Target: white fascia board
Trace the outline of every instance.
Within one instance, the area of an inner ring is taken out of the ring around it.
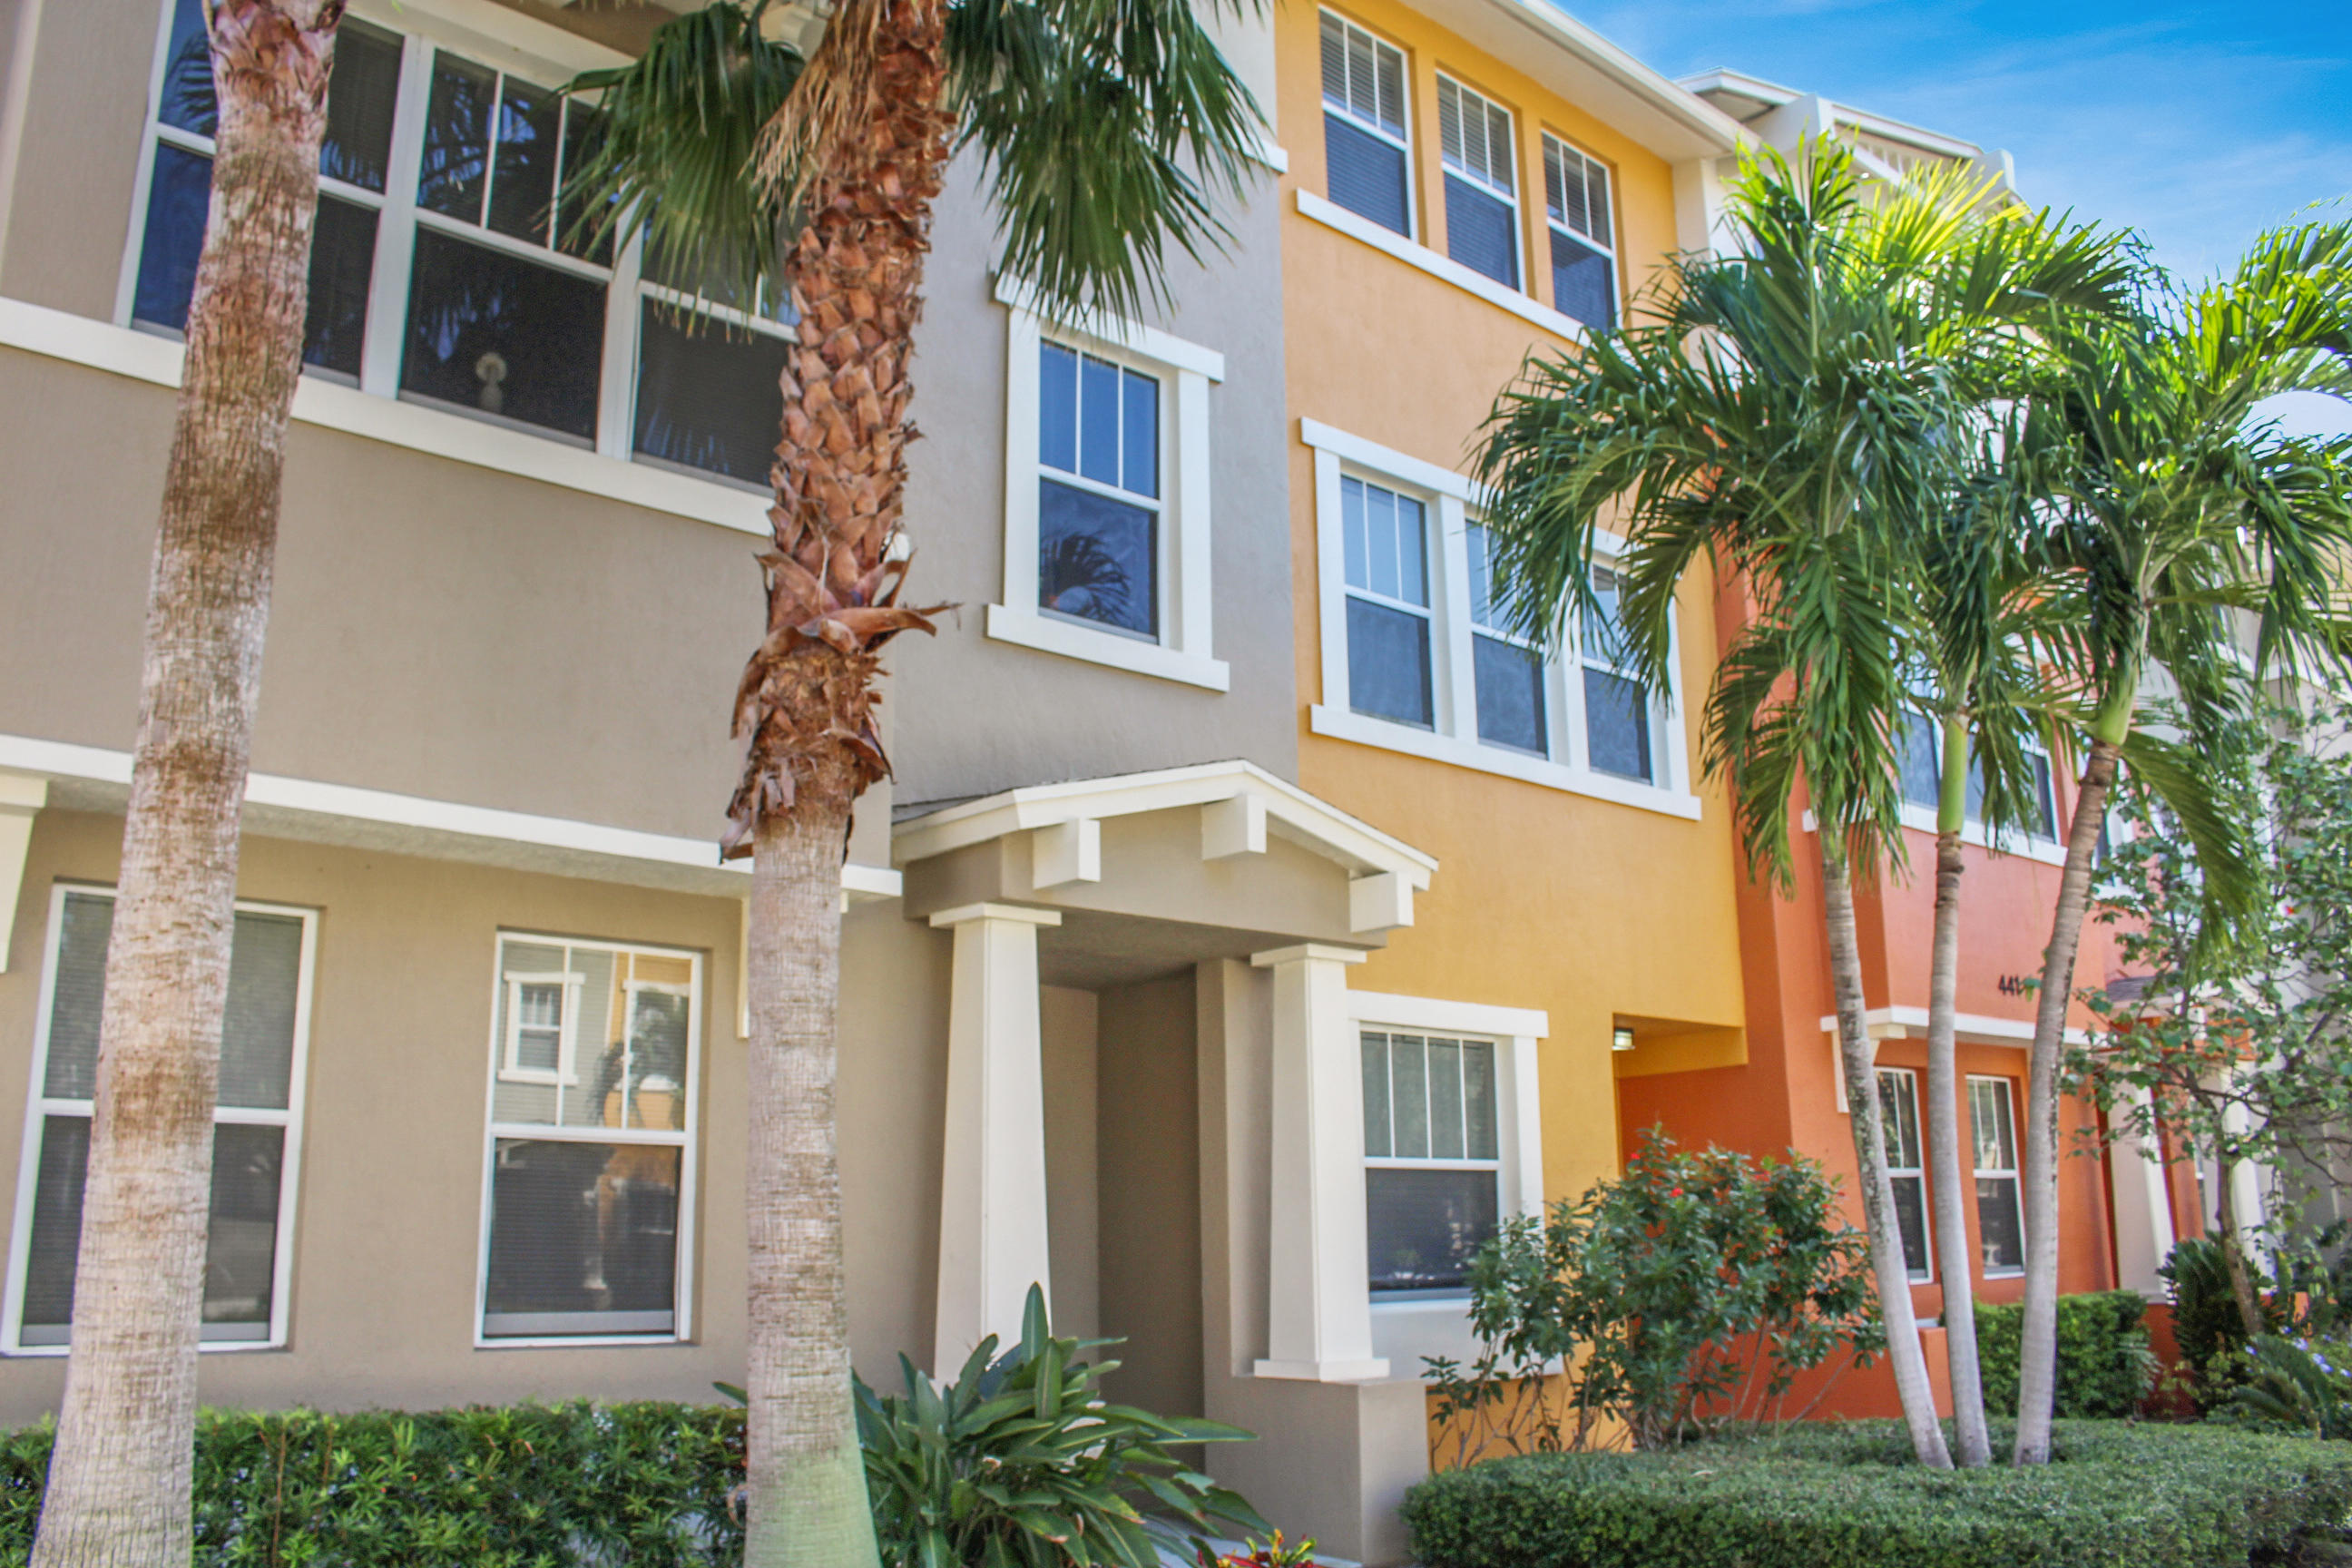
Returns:
[[[1351,990],[1347,993],[1348,1016],[1352,1021],[1387,1025],[1402,1028],[1436,1031],[1454,1030],[1467,1034],[1509,1038],[1546,1039],[1550,1032],[1547,1011],[1391,994]]]
[[[295,421],[760,537],[770,537],[767,495],[640,463],[625,461],[490,423],[306,375],[299,379],[291,413]],[[0,298],[0,344],[171,389],[180,386],[185,350],[182,344],[163,337],[10,298]]]
[[[1264,801],[1269,831],[1357,872],[1393,872],[1419,889],[1427,889],[1437,860],[1245,761],[1235,760],[1096,779],[1026,786],[948,807],[899,824],[893,836],[893,862],[898,867],[1009,835],[1082,818],[1095,819],[1203,805],[1249,794]]]
[[[1800,94],[1797,89],[1743,72],[1720,68],[1675,79],[1675,85],[1695,96],[1717,91],[1752,100],[1768,107],[1779,107],[1793,101]]]
[[[472,840],[623,863],[632,862],[689,870],[695,889],[738,897],[749,894],[750,859],[719,862],[715,839],[694,838],[262,773],[248,773],[246,798],[251,831],[268,836],[274,818],[342,821],[399,834],[394,847],[425,857],[479,860],[481,857],[447,853],[458,841]],[[126,788],[131,779],[131,752],[12,735],[0,735],[0,768],[60,780]],[[843,867],[842,887],[852,899],[897,898],[903,879],[893,868],[851,864]],[[529,853],[485,862],[530,870]],[[560,876],[585,874],[575,862],[537,868]]]
[[[1979,144],[1839,103],[1833,105],[1833,118],[1837,123],[1936,155],[1966,161],[1980,157],[1983,150]]]
[[[1729,153],[1752,140],[1739,124],[1548,0],[1428,0],[1423,8],[1431,18],[1514,65],[1595,116],[1669,161]]]
[[[2036,1032],[2033,1021],[1978,1015],[1955,1015],[1955,1036],[1962,1043],[2029,1047]],[[1928,1026],[1928,1009],[1919,1006],[1901,1005],[1868,1010],[1865,1024],[1874,1037],[1925,1037]],[[2068,1044],[2088,1044],[2087,1031],[2072,1027],[2064,1033]],[[1834,1014],[1820,1020],[1822,1032],[1834,1036],[1839,1025]]]
[[[1115,348],[1181,370],[1192,371],[1213,382],[1222,382],[1225,376],[1224,357],[1221,353],[1177,337],[1161,330],[1118,317],[1098,314],[1059,323]],[[1038,303],[1034,288],[1025,280],[1008,273],[997,273],[993,296],[999,303],[1050,321],[1055,318]]]

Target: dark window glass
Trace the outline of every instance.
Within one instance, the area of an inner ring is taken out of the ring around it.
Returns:
[[[680,1151],[674,1147],[501,1138],[496,1142],[484,1329],[489,1338],[668,1332],[674,1329]]]
[[[2029,814],[2033,831],[2045,839],[2056,839],[2051,761],[2045,754],[2032,753],[2031,759],[2033,779],[2034,799]]]
[[[782,416],[781,380],[790,345],[783,338],[726,328],[713,320],[695,324],[648,300],[642,307],[635,450],[665,460],[754,482],[764,480],[773,461]]]
[[[1157,457],[1159,432],[1158,382],[1152,377],[1128,371],[1122,373],[1122,488],[1136,494],[1157,498],[1160,493]]]
[[[542,245],[550,242],[560,142],[562,101],[550,94],[508,77],[496,117],[497,146],[487,226],[509,237]]]
[[[595,430],[605,290],[603,284],[420,227],[417,233],[402,389],[439,401],[520,421],[590,442]]]
[[[1081,363],[1079,388],[1079,471],[1083,477],[1117,488],[1120,480],[1118,448],[1120,429],[1118,366],[1087,355]]]
[[[1365,1154],[1369,1157],[1388,1157],[1393,1152],[1391,1131],[1391,1073],[1388,1040],[1385,1035],[1369,1032],[1361,1037],[1362,1087],[1365,1123]]]
[[[1405,150],[1335,113],[1325,113],[1328,195],[1332,202],[1401,235],[1409,235]]]
[[[396,103],[402,48],[398,37],[347,18],[340,26],[330,85],[327,125],[320,157],[320,174],[377,193],[386,189],[391,136]]]
[[[497,73],[443,52],[436,56],[429,97],[417,200],[424,209],[476,223],[480,222],[487,180],[490,117],[497,89]]]
[[[1543,756],[1548,752],[1542,659],[1536,651],[1478,634],[1474,637],[1474,658],[1479,739]]]
[[[1637,683],[1610,671],[1588,667],[1583,672],[1590,764],[1594,770],[1646,782],[1652,781],[1648,706]]]
[[[1350,595],[1347,602],[1349,700],[1353,710],[1427,728],[1433,726],[1429,623],[1425,617]]]
[[[1040,461],[1045,466],[1072,473],[1077,472],[1078,377],[1079,355],[1074,351],[1048,342],[1042,345],[1040,370]]]
[[[1906,713],[1901,719],[1896,735],[1901,779],[1905,800],[1933,811],[1940,807],[1940,738],[1937,722],[1923,714]]]
[[[217,109],[203,0],[175,0],[159,109],[161,123],[208,137],[216,134]]]
[[[613,264],[613,235],[609,228],[598,231],[589,224],[590,209],[576,194],[560,193],[559,222],[555,237],[559,249],[604,267]],[[602,119],[593,107],[575,100],[565,105],[562,176],[564,184],[593,157],[602,129]],[[758,305],[754,290],[736,279],[713,279],[706,297],[749,310]]]
[[[1930,1275],[1923,1177],[1914,1175],[1892,1177],[1895,1209],[1907,1273],[1915,1279],[1926,1279]]]
[[[2025,1267],[2016,1177],[1979,1177],[1976,1181],[1982,1266],[1987,1271],[2014,1271]]]
[[[1587,326],[1602,331],[1614,328],[1613,261],[1605,254],[1590,248],[1555,229],[1549,232],[1555,309]]]
[[[134,320],[184,332],[203,243],[209,195],[210,158],[173,146],[157,146],[132,310]],[[354,376],[358,374],[377,222],[374,211],[322,195],[313,237],[304,362]]]
[[[1507,203],[1451,174],[1445,180],[1448,254],[1454,260],[1515,289],[1519,284],[1517,214]]]
[[[1157,637],[1157,515],[1150,510],[1048,479],[1039,481],[1039,604],[1044,608],[1147,637]]]
[[[1454,1289],[1464,1284],[1469,1261],[1496,1230],[1498,1216],[1497,1179],[1494,1171],[1376,1168],[1366,1170],[1370,1289],[1378,1292]]]

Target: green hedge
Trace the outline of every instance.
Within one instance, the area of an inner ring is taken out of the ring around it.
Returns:
[[[2055,1406],[2059,1417],[2124,1418],[2133,1415],[2153,1386],[2158,1369],[2145,1326],[2146,1302],[2136,1291],[2120,1290],[2061,1296],[2057,1302],[2058,1369]],[[1989,1411],[2001,1416],[2015,1416],[2020,1376],[2022,1306],[1976,1303],[1976,1319],[1984,1396]]]
[[[206,1413],[199,1419],[194,1475],[196,1554],[198,1568],[274,1564],[368,1568],[453,1564],[487,1568],[699,1568],[740,1563],[743,1532],[728,1502],[742,1476],[742,1412],[651,1403],[611,1405],[516,1406],[418,1414]],[[29,1552],[52,1436],[45,1426],[0,1436],[0,1563],[24,1563]]]
[[[2080,1422],[2058,1423],[2052,1466],[2021,1470],[2000,1466],[1964,1472],[1931,1472],[1915,1464],[1896,1423],[1804,1423],[1763,1436],[1640,1455],[1555,1455],[1510,1459],[1435,1476],[1409,1493],[1403,1510],[1418,1561],[1433,1568],[2226,1568],[2290,1553],[2306,1531],[2325,1536],[2352,1511],[2352,1446],[2210,1428]],[[2010,1436],[1996,1433],[1995,1452],[2006,1453]]]

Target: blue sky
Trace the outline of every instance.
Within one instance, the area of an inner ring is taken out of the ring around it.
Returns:
[[[2126,5],[2112,0],[2000,0],[1929,5],[1917,0],[1574,0],[1566,8],[1670,77],[1723,66],[2012,153],[2026,199],[2143,230],[2158,260],[2193,279],[2225,267],[2255,234],[2313,202],[2352,195],[2352,0],[2240,0],[2231,4]],[[2285,415],[2296,426],[2352,430],[2352,408],[2319,398]]]

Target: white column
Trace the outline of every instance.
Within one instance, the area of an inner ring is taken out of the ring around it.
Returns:
[[[2251,1161],[2240,1161],[2231,1170],[2231,1194],[2242,1244],[2251,1247],[2266,1223],[2265,1205],[2262,1190],[2262,1170]],[[2252,1126],[2252,1115],[2242,1102],[2233,1102],[2225,1109],[2225,1127],[2233,1134],[2243,1135]]]
[[[1271,1216],[1267,1356],[1255,1364],[1256,1376],[1328,1382],[1384,1378],[1390,1364],[1372,1354],[1362,1135],[1361,1051],[1347,1005],[1346,966],[1364,960],[1361,951],[1307,943],[1254,955],[1252,963],[1273,972]]]
[[[2128,1136],[2117,1138],[2111,1146],[2109,1161],[2116,1228],[2117,1285],[2154,1299],[2162,1298],[2166,1287],[2157,1270],[2170,1254],[2175,1240],[2166,1173],[2156,1148],[2147,1142]],[[2138,1106],[2147,1106],[2147,1090],[2137,1094]]]
[[[1062,921],[1053,910],[979,902],[932,914],[930,925],[955,931],[933,1374],[951,1378],[978,1342],[992,1331],[1003,1345],[1018,1340],[1026,1292],[1033,1283],[1050,1290],[1036,931]]]
[[[7,970],[16,913],[34,818],[46,803],[47,780],[16,773],[0,773],[0,973]]]

